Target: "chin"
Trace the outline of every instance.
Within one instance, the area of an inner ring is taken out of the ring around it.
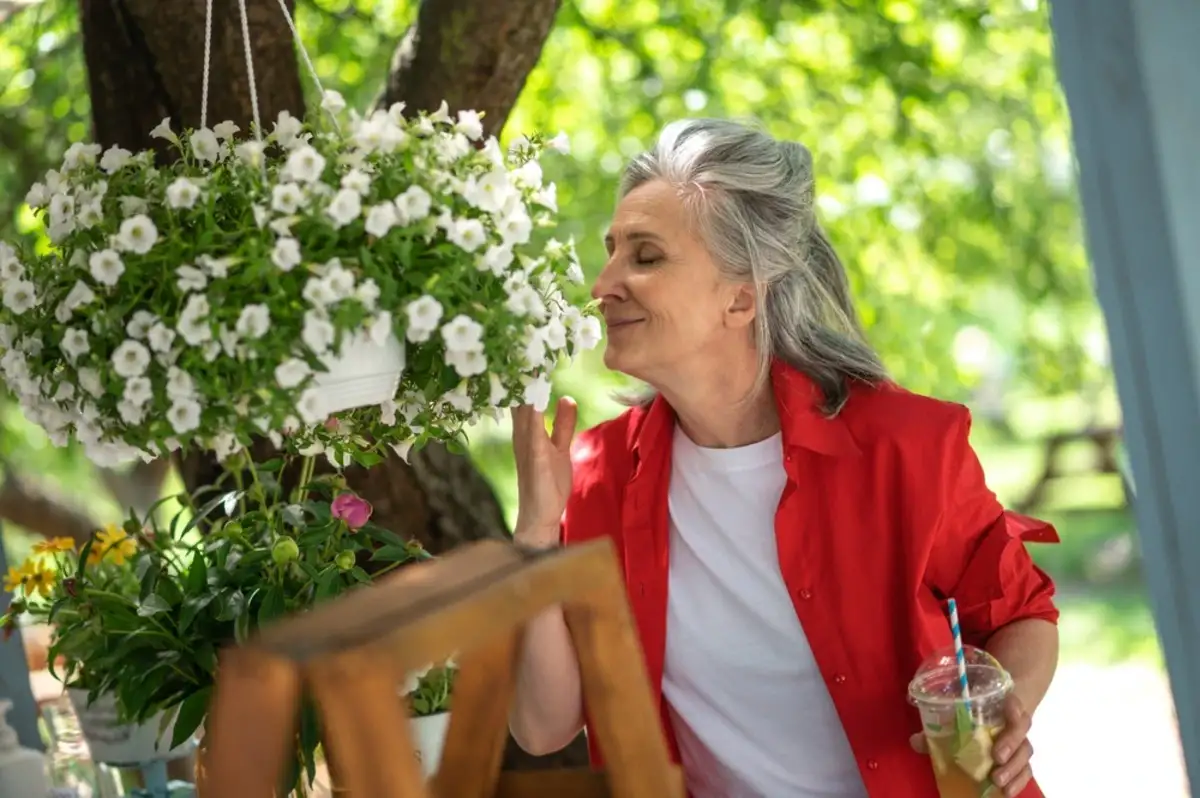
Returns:
[[[607,345],[604,352],[603,361],[607,368],[638,380],[645,380],[645,371],[643,359],[636,357],[630,352],[619,347]]]

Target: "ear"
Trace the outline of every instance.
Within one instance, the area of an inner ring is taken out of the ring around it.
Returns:
[[[725,315],[725,326],[735,329],[748,327],[753,321],[757,312],[757,297],[752,283],[737,283],[731,287],[731,292]]]

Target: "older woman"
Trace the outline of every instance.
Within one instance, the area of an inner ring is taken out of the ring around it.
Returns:
[[[1057,541],[1050,526],[1006,511],[998,503],[968,442],[967,409],[907,392],[893,384],[859,330],[842,265],[815,217],[812,160],[807,149],[733,122],[705,120],[670,124],[654,148],[628,165],[606,245],[609,258],[594,287],[607,323],[606,365],[650,384],[655,397],[573,440],[576,411],[568,399],[559,403],[551,435],[530,407],[513,414],[520,501],[516,540],[532,546],[557,546],[609,535],[619,551],[649,675],[661,701],[664,730],[694,798],[929,798],[937,793],[906,686],[924,657],[951,642],[943,600],[956,598],[965,640],[985,648],[1006,666],[1015,682],[992,776],[1006,796],[1041,797],[1030,771],[1029,719],[1052,682],[1058,645],[1052,582],[1030,561],[1023,540]],[[523,748],[544,754],[566,745],[585,723],[578,663],[561,611],[541,615],[526,631],[511,729]]]

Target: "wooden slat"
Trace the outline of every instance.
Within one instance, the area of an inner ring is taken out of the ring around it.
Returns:
[[[439,769],[434,779],[432,791],[434,795],[456,798],[491,798],[500,772],[507,736],[507,719],[515,689],[519,634],[514,630],[496,637],[490,644],[466,653],[459,662],[461,669],[455,681],[449,730]]]
[[[300,699],[300,675],[295,664],[258,650],[231,648],[221,652],[217,683],[206,722],[203,755],[200,761],[197,790],[201,798],[273,798],[295,736],[297,707]]]

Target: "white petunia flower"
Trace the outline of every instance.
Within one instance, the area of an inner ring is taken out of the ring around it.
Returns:
[[[207,284],[207,275],[200,269],[190,265],[183,265],[176,268],[177,279],[176,283],[178,288],[181,292],[198,291],[203,291]]]
[[[487,236],[486,231],[481,221],[474,219],[456,219],[447,231],[447,238],[466,252],[474,252],[485,243]]]
[[[304,325],[301,334],[302,341],[307,346],[317,355],[321,355],[327,352],[335,337],[335,329],[329,321],[311,310],[305,313]]]
[[[391,313],[387,311],[382,311],[371,323],[368,330],[369,337],[377,346],[383,346],[391,335],[393,330],[392,317]]]
[[[233,138],[240,130],[239,126],[232,121],[226,120],[213,127],[212,131],[217,138],[222,141],[227,141]]]
[[[240,143],[234,149],[236,156],[246,165],[252,168],[259,168],[263,161],[264,149],[260,143],[252,140]]]
[[[297,139],[302,129],[302,124],[300,120],[293,116],[288,111],[282,110],[278,115],[271,135],[283,146],[290,149]]]
[[[433,296],[425,295],[407,304],[405,310],[408,320],[406,336],[410,342],[419,343],[429,340],[433,332],[438,326],[443,315],[442,305]]]
[[[228,276],[228,271],[230,267],[237,264],[238,260],[236,257],[230,257],[216,258],[206,255],[202,255],[197,257],[197,265],[203,268],[208,274],[217,279],[223,279]]]
[[[304,195],[297,183],[287,182],[273,187],[271,207],[277,212],[290,215],[296,213],[304,201]]]
[[[498,375],[494,373],[489,375],[489,404],[493,407],[502,407],[508,398],[508,391]]]
[[[523,164],[512,172],[512,180],[516,185],[526,189],[540,189],[544,176],[542,168],[538,162],[534,160],[530,160]]]
[[[38,302],[34,284],[24,279],[9,281],[4,287],[3,296],[3,304],[16,315],[20,315],[36,306]]]
[[[117,407],[118,413],[123,421],[128,425],[134,426],[139,425],[144,421],[146,414],[146,409],[144,405],[138,405],[123,399],[117,403]]]
[[[80,356],[90,351],[90,346],[87,331],[75,328],[69,328],[65,332],[60,346],[67,359],[72,362]]]
[[[38,209],[44,207],[49,200],[51,195],[46,186],[40,182],[35,182],[29,189],[25,197],[25,201],[31,208]]]
[[[207,128],[202,128],[190,134],[189,141],[193,153],[198,160],[205,163],[213,163],[219,159],[221,152],[221,146],[214,132]]]
[[[176,433],[181,435],[196,429],[200,423],[201,405],[194,398],[182,398],[175,401],[167,411],[167,419]]]
[[[75,230],[76,225],[75,214],[75,205],[73,197],[65,194],[56,194],[51,197],[48,212],[48,227],[47,232],[52,242],[62,241],[65,237]]]
[[[70,171],[93,165],[100,154],[102,147],[97,144],[87,144],[80,142],[75,142],[69,146],[64,155],[63,168],[64,172]]]
[[[454,128],[472,141],[477,140],[483,136],[483,128],[481,118],[479,112],[467,110],[458,112],[458,120]]]
[[[290,271],[301,263],[301,253],[298,241],[294,238],[284,237],[277,240],[271,255],[272,262],[282,271]]]
[[[447,351],[458,352],[468,351],[480,348],[482,344],[481,338],[484,330],[483,326],[466,315],[460,314],[440,328]]]
[[[502,169],[493,169],[481,177],[477,178],[472,177],[463,186],[462,195],[472,206],[489,213],[496,213],[513,201],[513,195],[516,190],[509,180],[507,172]]]
[[[143,198],[134,196],[123,196],[118,199],[122,215],[127,216],[132,216],[147,213],[149,206],[148,202]]]
[[[326,214],[333,222],[335,228],[341,228],[358,218],[362,212],[361,198],[358,192],[350,189],[341,189],[336,193],[326,209]]]
[[[82,204],[78,211],[76,220],[82,229],[90,229],[100,224],[103,220],[103,210],[101,198],[93,198]]]
[[[193,378],[185,371],[177,367],[173,366],[168,370],[166,390],[168,397],[177,400],[194,396],[196,392]]]
[[[519,316],[530,316],[539,321],[544,319],[546,315],[546,309],[541,296],[537,290],[528,284],[524,284],[510,291],[505,306],[511,312]]]
[[[488,271],[497,276],[501,276],[513,262],[513,252],[511,247],[504,245],[493,245],[481,256],[476,259],[476,267],[481,271]]]
[[[100,160],[99,165],[102,171],[111,175],[125,167],[132,159],[132,152],[119,146],[113,146],[106,150]]]
[[[524,403],[533,407],[537,412],[544,412],[549,405],[552,387],[548,380],[543,376],[533,378],[525,377]]]
[[[291,152],[286,161],[283,170],[285,176],[297,182],[310,184],[320,180],[326,164],[326,159],[315,149],[308,145],[303,145]]]
[[[270,328],[270,316],[268,307],[264,304],[251,304],[243,308],[236,323],[236,331],[242,337],[250,339],[257,339],[263,336]]]
[[[65,402],[71,400],[75,394],[75,386],[69,382],[61,382],[55,392],[53,399],[58,402]]]
[[[147,254],[158,240],[158,231],[153,222],[149,217],[143,214],[138,214],[124,220],[121,224],[116,237],[116,243],[120,249],[138,254]]]
[[[574,345],[581,350],[592,350],[601,342],[602,334],[600,320],[594,316],[584,316],[573,331]]]
[[[455,409],[463,413],[470,413],[474,407],[474,402],[468,391],[469,385],[467,381],[463,380],[456,388],[442,395],[442,400]]]
[[[150,131],[151,138],[161,138],[169,141],[179,147],[180,141],[176,134],[171,130],[169,117],[162,119],[162,122]]]
[[[347,189],[352,190],[365,197],[370,193],[371,183],[371,177],[364,172],[358,169],[353,169],[341,179],[341,187]]]
[[[307,302],[315,307],[324,307],[337,301],[339,299],[326,280],[318,277],[311,277],[307,280],[301,295]]]
[[[169,351],[175,339],[176,335],[175,331],[161,322],[156,322],[149,329],[147,333],[147,337],[150,348],[156,352],[161,353],[165,353]]]
[[[460,377],[467,378],[485,373],[487,369],[487,358],[481,349],[474,349],[462,351],[452,351],[447,349],[445,356],[445,362],[454,368]]]
[[[547,147],[552,150],[565,155],[570,154],[571,149],[569,139],[565,132],[560,131],[556,136],[547,142]]]
[[[178,209],[182,208],[189,209],[194,207],[200,196],[200,188],[192,181],[184,177],[178,177],[166,188],[166,195],[169,207]]]
[[[497,229],[507,245],[522,245],[528,243],[532,229],[532,221],[523,206],[518,206],[496,222]]]
[[[355,293],[355,298],[369,311],[373,311],[380,296],[380,288],[373,278],[368,278],[356,286]]]
[[[206,297],[201,294],[191,294],[180,316],[177,328],[180,335],[189,345],[196,346],[212,340],[212,329],[208,317],[210,306]]]
[[[77,378],[80,386],[90,395],[97,398],[101,396],[104,392],[103,386],[98,372],[94,368],[88,367],[84,367],[77,370]]]
[[[89,270],[92,277],[99,283],[110,286],[115,285],[126,269],[118,253],[111,249],[105,249],[91,254],[88,260]]]
[[[274,373],[276,380],[280,387],[286,389],[294,387],[302,383],[311,373],[311,369],[305,361],[297,358],[289,358],[276,367]]]
[[[324,277],[324,282],[334,297],[339,301],[353,296],[355,287],[355,278],[353,272],[346,269],[338,263],[336,267],[331,269]]]
[[[368,211],[365,223],[365,230],[368,234],[377,238],[385,236],[391,228],[397,225],[400,220],[394,203],[382,203],[371,207]]]
[[[143,344],[138,341],[130,339],[121,343],[114,351],[112,357],[112,362],[114,370],[119,376],[127,378],[142,375],[150,363],[150,352]]]
[[[422,220],[428,216],[432,207],[432,196],[420,186],[412,185],[394,199],[400,217],[401,223],[406,224]]]
[[[132,405],[140,407],[146,404],[153,396],[152,384],[149,378],[144,376],[140,376],[127,379],[123,392],[123,399]]]
[[[314,388],[308,388],[303,391],[297,402],[296,409],[302,420],[308,424],[314,424],[323,421],[321,410],[322,404],[320,398],[320,392]]]
[[[320,105],[323,110],[335,115],[341,113],[346,107],[346,103],[342,95],[338,91],[328,89],[323,91]]]

